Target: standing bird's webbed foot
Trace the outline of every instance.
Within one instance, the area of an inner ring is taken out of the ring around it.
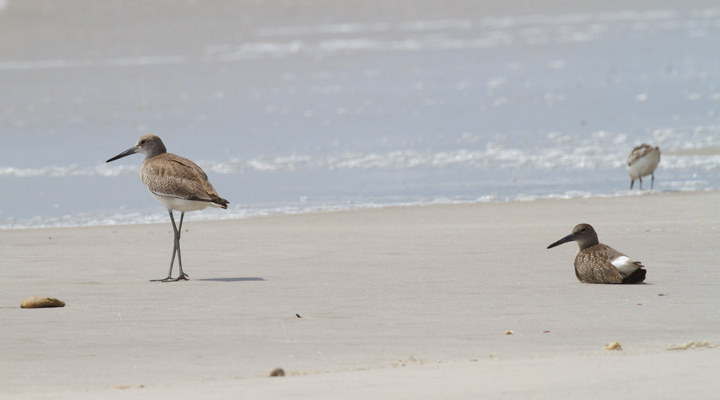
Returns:
[[[188,281],[189,280],[189,276],[185,273],[181,273],[177,278],[173,278],[170,276],[167,277],[162,279],[158,279],[150,280],[152,282],[176,282],[182,280]]]
[[[187,274],[183,273],[182,273],[176,278],[171,280],[174,281],[178,281],[183,280],[187,281],[189,280],[189,276]]]
[[[173,279],[169,276],[167,277],[162,279],[158,279],[150,280],[152,282],[166,282],[175,281],[175,279]]]

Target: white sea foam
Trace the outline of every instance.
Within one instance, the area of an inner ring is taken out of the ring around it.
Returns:
[[[28,168],[0,167],[0,176],[11,176],[20,178],[39,177],[56,177],[79,176],[102,176],[107,177],[127,175],[133,173],[138,174],[141,167],[130,165],[118,165],[110,166],[105,164],[101,164],[93,167],[84,167],[77,164],[73,164],[69,166],[47,166],[40,168]]]
[[[85,68],[92,67],[114,67],[137,66],[180,64],[188,62],[190,58],[183,56],[145,56],[141,57],[128,57],[92,60],[93,59],[75,60],[67,60],[63,59],[49,60],[23,61],[0,61],[0,70],[16,70],[39,69]]]
[[[53,69],[66,68],[113,67],[175,64],[193,62],[224,62],[266,58],[289,57],[297,54],[320,55],[361,51],[388,52],[398,52],[428,50],[473,49],[523,44],[534,45],[595,41],[617,31],[685,30],[689,36],[707,36],[707,30],[720,28],[716,18],[717,9],[707,9],[683,15],[676,10],[628,11],[615,13],[519,16],[515,17],[492,17],[477,21],[462,19],[449,19],[398,22],[394,23],[353,23],[261,28],[254,33],[255,42],[251,40],[238,44],[206,44],[204,55],[160,55],[103,59],[10,60],[0,62],[0,70]],[[377,32],[389,32],[391,37],[378,37]],[[282,41],[282,37],[290,37],[294,40]],[[267,41],[266,39],[277,38],[281,41]]]
[[[554,149],[543,149],[537,153],[526,150],[492,147],[482,151],[461,150],[437,152],[424,152],[413,150],[401,150],[385,153],[347,153],[336,156],[318,157],[294,155],[269,159],[261,157],[249,160],[233,159],[226,162],[202,161],[197,162],[207,172],[223,174],[240,173],[250,170],[271,172],[292,171],[300,169],[317,168],[330,170],[361,169],[412,168],[423,166],[442,167],[456,165],[462,165],[480,168],[520,168],[527,167],[549,169],[563,167],[577,169],[618,168],[624,165],[624,155],[597,154],[597,149],[589,149],[572,154],[565,153]],[[64,166],[50,166],[34,169],[25,169],[9,167],[0,167],[0,176],[31,177],[49,176],[53,177],[74,176],[103,176],[108,177],[135,174],[139,172],[139,166],[121,165],[107,166],[103,164],[92,167],[83,167],[78,165]],[[670,158],[681,165],[674,168],[685,168],[693,164],[711,166],[718,161],[714,156],[696,156],[689,160]],[[664,162],[663,167],[669,167]]]
[[[535,169],[549,169],[564,168],[580,170],[607,169],[625,169],[628,150],[627,136],[621,133],[616,134],[604,131],[595,132],[593,142],[577,143],[571,136],[556,132],[549,132],[546,136],[556,146],[540,148],[523,148],[507,147],[503,140],[486,143],[484,150],[470,149],[460,149],[444,151],[425,151],[406,149],[380,153],[368,153],[350,152],[322,157],[296,154],[268,159],[264,157],[248,159],[233,158],[227,161],[197,161],[206,172],[221,174],[234,174],[249,171],[278,172],[305,169],[343,170],[354,169],[404,169],[420,167],[445,167],[457,165],[485,169],[499,168],[506,169],[530,168]],[[75,164],[68,166],[47,166],[40,168],[30,168],[0,167],[0,176],[11,176],[20,178],[37,177],[93,176],[112,177],[139,174],[139,164],[103,164],[93,166],[83,166]],[[661,129],[653,132],[653,144],[661,146],[662,151],[720,146],[720,126],[707,126],[683,130],[671,129]],[[699,155],[689,156],[663,155],[659,168],[668,170],[699,169],[707,171],[720,169],[720,155]],[[476,143],[482,140],[466,132],[461,135],[460,142]]]
[[[624,12],[606,13],[550,15],[537,14],[533,15],[506,17],[488,17],[478,21],[466,19],[453,19],[409,21],[394,23],[383,23],[365,24],[361,23],[329,24],[297,26],[261,28],[254,33],[257,37],[297,36],[324,34],[364,34],[377,32],[398,31],[413,31],[417,32],[447,30],[493,29],[505,29],[529,26],[547,26],[552,27],[578,25],[589,25],[597,27],[599,23],[655,22],[677,20],[682,18],[676,10],[655,10],[642,12],[629,10]],[[714,20],[716,10],[709,9],[701,13],[692,13],[690,21]]]

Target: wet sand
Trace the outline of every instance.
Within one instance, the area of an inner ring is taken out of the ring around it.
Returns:
[[[182,241],[184,267],[190,282],[156,283],[148,280],[165,276],[172,248],[171,224],[0,231],[0,355],[0,398],[238,398],[463,398],[468,397],[599,398],[713,398],[719,391],[720,347],[668,350],[667,346],[691,342],[720,343],[719,290],[720,192],[642,194],[628,197],[389,208],[186,223]],[[572,265],[577,246],[571,243],[546,251],[549,244],[562,237],[581,221],[594,225],[601,241],[643,262],[648,272],[645,285],[590,285],[577,282]],[[21,299],[34,295],[57,297],[68,304],[58,309],[19,309]],[[276,366],[286,370],[286,378],[266,377]],[[623,350],[602,350],[611,340],[620,342]]]

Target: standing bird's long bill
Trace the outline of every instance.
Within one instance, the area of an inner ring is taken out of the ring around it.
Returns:
[[[574,235],[572,234],[569,235],[555,242],[547,247],[547,249],[549,249],[560,245],[565,243],[573,241],[576,239]]]
[[[106,163],[109,162],[137,153],[138,149],[135,147],[133,147],[107,160]]]

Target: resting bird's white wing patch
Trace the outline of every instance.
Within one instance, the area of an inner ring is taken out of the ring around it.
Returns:
[[[629,275],[636,271],[640,267],[637,262],[635,262],[626,256],[621,256],[612,260],[611,262],[618,270],[620,272],[625,275]]]

